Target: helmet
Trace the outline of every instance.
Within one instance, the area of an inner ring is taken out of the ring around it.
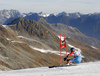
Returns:
[[[71,50],[70,48],[71,52],[75,50],[75,48],[71,48]]]

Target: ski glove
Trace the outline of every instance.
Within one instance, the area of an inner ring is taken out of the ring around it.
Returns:
[[[66,58],[66,56],[64,59],[65,62]]]
[[[64,61],[68,58],[69,54],[64,58]]]

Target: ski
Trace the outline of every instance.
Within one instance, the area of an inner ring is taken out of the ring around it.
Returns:
[[[72,66],[77,66],[74,64],[69,64],[71,65],[63,64],[65,65],[61,65],[53,66],[49,66],[49,68],[61,67],[65,67]]]

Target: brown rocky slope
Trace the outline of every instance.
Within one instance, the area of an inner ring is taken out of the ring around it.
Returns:
[[[8,26],[4,26],[0,25],[0,69],[3,70],[9,70],[22,69],[31,68],[47,66],[54,65],[58,65],[59,63],[59,61],[55,61],[54,59],[58,59],[61,57],[56,54],[53,54],[49,52],[47,53],[40,52],[34,49],[34,47],[42,49],[58,50],[59,52],[59,41],[60,41],[58,37],[53,32],[48,29],[42,24],[38,22],[30,20],[27,20],[23,18],[19,18],[10,22]],[[100,60],[100,56],[99,58],[100,53],[100,49],[95,49],[86,44],[74,39],[69,38],[66,40],[68,40],[67,44],[70,44],[76,47],[81,49],[82,51],[82,55],[84,55],[85,59],[84,57],[83,61],[93,61]],[[68,46],[67,48],[69,52],[70,47]],[[33,48],[29,47],[32,46]],[[62,58],[63,60],[63,57]]]
[[[55,58],[60,57],[57,55],[53,54],[49,54],[43,53],[33,49],[27,44],[22,40],[20,38],[18,39],[16,35],[16,39],[11,36],[13,35],[10,35],[11,31],[12,30],[7,31],[7,29],[6,29],[2,26],[0,25],[1,28],[3,28],[3,31],[1,29],[2,32],[0,32],[0,69],[3,70],[22,69],[29,68],[33,68],[38,67],[47,66],[55,64],[55,65],[58,64],[59,64],[59,62],[55,62],[54,59]],[[4,32],[4,29],[7,33],[7,34]]]

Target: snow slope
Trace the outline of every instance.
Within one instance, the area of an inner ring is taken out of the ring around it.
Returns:
[[[5,71],[3,73],[1,70],[0,75],[1,76],[100,76],[100,61],[96,62],[92,62],[86,63],[77,64],[76,66],[63,67],[51,68],[46,67],[38,68],[29,69],[21,70]]]

